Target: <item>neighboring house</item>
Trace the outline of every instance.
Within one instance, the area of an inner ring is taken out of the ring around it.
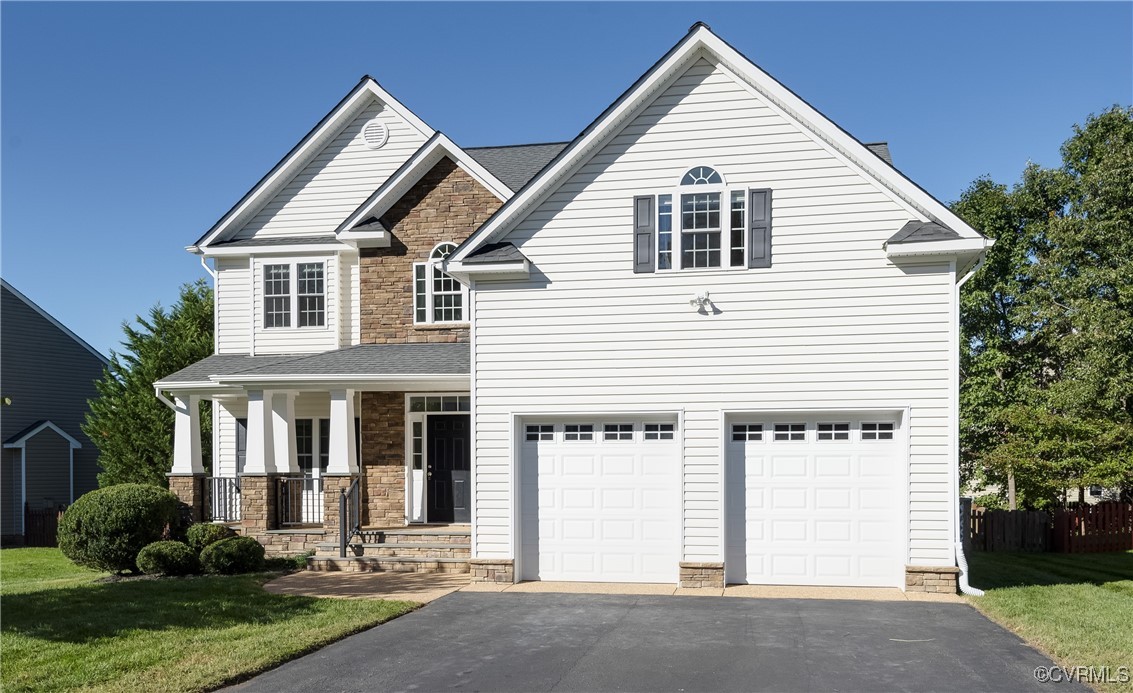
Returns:
[[[668,582],[700,587],[728,582],[954,588],[957,494],[957,292],[992,243],[891,166],[885,145],[864,146],[701,25],[697,26],[570,143],[461,149],[366,78],[190,250],[213,262],[218,316],[216,354],[156,384],[180,414],[171,486],[213,520],[235,520],[276,552],[322,545],[313,568],[471,569],[474,579]],[[203,482],[193,413],[200,398],[213,401],[215,478]],[[363,531],[350,559],[336,559],[340,500],[360,504]],[[412,539],[422,546],[395,550],[389,544]]]
[[[98,451],[81,430],[90,399],[98,397],[94,382],[101,378],[108,359],[5,281],[0,279],[0,433],[4,445],[0,478],[0,531],[5,543],[21,543],[25,531],[26,511],[64,508],[84,493],[97,487]]]

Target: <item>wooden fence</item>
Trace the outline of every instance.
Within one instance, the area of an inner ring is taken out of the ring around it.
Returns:
[[[33,509],[25,506],[24,545],[31,547],[52,547],[57,546],[57,537],[58,523],[63,514],[62,510],[54,508]]]
[[[1128,550],[1133,549],[1133,503],[1106,502],[1091,506],[1080,506],[1072,510],[1036,511],[972,510],[969,525],[972,547],[976,551],[1010,551],[1078,553]]]

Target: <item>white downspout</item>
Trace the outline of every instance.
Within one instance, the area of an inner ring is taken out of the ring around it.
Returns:
[[[956,516],[957,535],[955,545],[956,561],[959,569],[958,584],[961,593],[970,596],[983,596],[985,591],[972,587],[969,583],[969,569],[963,547],[963,534],[968,526],[967,522],[960,521],[960,503],[956,503],[953,511]],[[983,265],[986,258],[986,252],[956,285],[957,298],[957,320],[959,319],[960,291],[962,287]]]

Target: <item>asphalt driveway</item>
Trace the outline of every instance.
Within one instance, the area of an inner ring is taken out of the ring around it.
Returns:
[[[882,602],[706,597],[677,597],[457,592],[392,622],[351,637],[264,674],[237,687],[241,691],[449,691],[1015,691],[1030,690],[1087,691],[1077,684],[1038,684],[1032,672],[1051,661],[966,605],[928,602]]]

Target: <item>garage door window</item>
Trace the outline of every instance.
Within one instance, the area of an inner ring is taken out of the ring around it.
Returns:
[[[861,425],[861,440],[893,440],[894,423],[869,423],[863,422]]]
[[[763,424],[734,424],[732,427],[732,441],[763,441]]]
[[[633,441],[633,424],[604,424],[604,440],[609,441]]]
[[[819,441],[849,441],[850,423],[819,423],[817,436]]]
[[[651,424],[647,423],[644,427],[644,436],[645,440],[674,440],[674,424]]]
[[[786,423],[784,424],[774,424],[774,440],[780,442],[794,442],[805,441],[806,423]]]
[[[594,440],[594,426],[591,424],[566,424],[564,427],[564,439],[567,441],[590,441]]]
[[[554,425],[528,425],[526,428],[526,441],[554,441]]]

